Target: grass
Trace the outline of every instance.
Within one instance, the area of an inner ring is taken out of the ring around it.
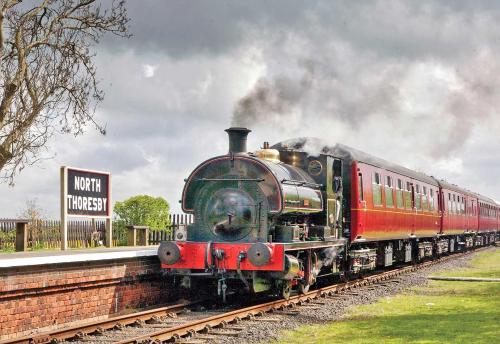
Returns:
[[[284,333],[280,342],[286,343],[411,343],[496,343],[500,337],[500,283],[471,282],[430,281],[429,285],[412,289],[400,295],[384,298],[374,304],[353,308],[343,320],[325,325],[314,325],[304,326],[294,331],[288,331]],[[436,275],[448,276],[487,277],[500,278],[500,248],[492,251],[480,252],[471,262],[471,267],[454,271],[443,271]]]
[[[13,247],[2,247],[4,248],[0,248],[0,253],[10,253],[15,252],[15,248]]]

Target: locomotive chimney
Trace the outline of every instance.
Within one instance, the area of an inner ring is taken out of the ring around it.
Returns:
[[[248,129],[241,127],[232,127],[225,130],[228,134],[229,138],[229,153],[247,153],[247,135],[252,131]]]

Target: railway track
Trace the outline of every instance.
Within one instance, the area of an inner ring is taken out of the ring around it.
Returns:
[[[345,295],[356,295],[354,290],[359,287],[383,285],[401,275],[484,249],[483,247],[477,250],[443,257],[435,260],[379,273],[358,279],[313,290],[301,295],[292,296],[287,300],[281,299],[237,309],[227,309],[207,310],[199,306],[201,301],[180,303],[173,305],[94,322],[9,341],[0,342],[0,344],[43,343],[59,343],[70,338],[73,343],[157,343],[168,341],[196,344],[210,342],[217,342],[221,336],[228,336],[237,337],[247,321],[259,321],[276,322],[281,321],[273,317],[274,313],[292,315],[300,311],[300,307],[314,307],[315,302],[321,304],[320,298],[341,297]]]

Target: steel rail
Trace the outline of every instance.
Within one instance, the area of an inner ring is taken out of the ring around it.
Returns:
[[[189,306],[199,303],[200,301],[194,302],[185,302],[172,305],[139,312],[87,323],[82,325],[73,326],[52,331],[18,338],[12,340],[0,341],[0,344],[34,344],[55,342],[74,337],[83,334],[87,334],[95,332],[100,332],[117,327],[133,324],[138,321],[145,321],[151,319],[156,316],[166,316],[170,313],[178,312]]]
[[[416,265],[408,266],[392,270],[346,282],[313,290],[301,295],[296,295],[291,297],[287,300],[282,299],[261,304],[212,316],[207,318],[193,321],[183,324],[125,340],[116,342],[120,344],[141,343],[149,343],[152,341],[159,341],[176,340],[202,331],[209,332],[213,328],[220,327],[224,327],[226,324],[255,316],[262,315],[267,312],[280,310],[295,305],[299,305],[305,302],[309,302],[316,298],[331,296],[345,290],[367,285],[392,278],[402,274],[414,271],[455,258],[459,258],[472,252],[476,252],[482,249],[475,250],[443,257]]]

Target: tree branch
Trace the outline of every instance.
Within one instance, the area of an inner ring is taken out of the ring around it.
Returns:
[[[32,0],[39,3],[28,10],[21,6],[15,7],[21,0],[0,0],[0,172],[12,181],[13,176],[25,166],[41,159],[38,155],[56,129],[77,135],[82,133],[85,126],[91,124],[104,133],[104,129],[94,117],[95,106],[103,99],[103,92],[99,89],[93,60],[92,47],[106,33],[128,37],[127,28],[128,19],[123,1],[117,0],[99,2],[95,0]]]

